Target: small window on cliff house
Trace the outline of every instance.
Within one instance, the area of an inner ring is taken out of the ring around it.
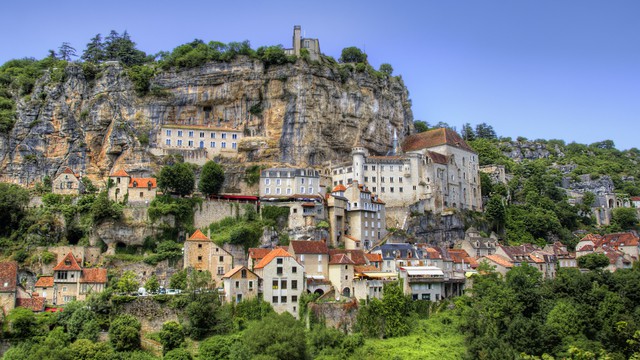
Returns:
[[[135,189],[138,185],[137,181],[133,181],[133,186]]]
[[[149,180],[147,186],[149,191],[150,190],[152,189],[152,182],[150,181]]]
[[[144,198],[144,193],[142,192],[139,193],[140,198]]]
[[[228,135],[226,133],[222,133],[221,136],[222,139],[226,139],[226,135]]]

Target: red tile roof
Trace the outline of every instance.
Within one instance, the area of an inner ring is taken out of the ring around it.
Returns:
[[[157,188],[157,180],[158,179],[149,177],[150,178],[131,178],[129,184],[128,188],[148,188],[150,182],[151,184],[151,188]],[[134,183],[135,181],[135,185],[134,187]]]
[[[198,229],[186,240],[191,241],[212,241]]]
[[[374,272],[378,272],[381,270],[380,269],[372,265],[363,265],[361,266],[354,266],[354,271],[355,273]]]
[[[79,266],[78,261],[75,257],[70,251],[57,266],[52,269],[55,271],[80,271],[81,269],[80,264]]]
[[[497,254],[492,254],[494,255],[488,255],[483,257],[497,264],[507,268],[511,268],[513,267],[513,263],[512,263],[506,258],[502,256]]]
[[[335,192],[346,191],[346,187],[342,184],[339,184],[333,188],[332,192]]]
[[[4,262],[0,262],[0,292],[11,292],[16,290],[17,281],[18,265],[16,261],[8,261]]]
[[[430,151],[426,151],[427,156],[432,159],[433,162],[435,163],[442,164],[446,164],[448,163],[448,159],[446,155],[445,155]]]
[[[271,262],[274,258],[279,257],[289,257],[293,258],[293,256],[289,253],[283,249],[279,248],[276,248],[267,254],[255,267],[255,269],[258,269],[263,268]]]
[[[111,174],[110,177],[129,177],[129,175],[125,170],[121,169]]]
[[[53,287],[54,283],[54,279],[53,276],[43,276],[39,278],[38,279],[34,286],[37,287],[42,287],[44,288]]]
[[[290,241],[290,247],[296,255],[301,254],[328,254],[329,250],[325,242],[321,241],[297,241],[293,240],[295,241]]]
[[[355,265],[355,263],[345,254],[334,254],[336,255],[331,255],[329,265]]]
[[[367,264],[367,260],[365,254],[363,250],[359,250],[353,249],[354,250],[334,249],[330,249],[329,252],[330,256],[333,256],[339,254],[344,254],[348,255],[353,262],[357,265],[365,265]]]
[[[474,153],[476,152],[453,130],[446,128],[440,128],[407,136],[402,144],[402,150],[405,152],[425,149],[442,145],[448,145],[458,147]]]
[[[88,268],[82,270],[82,275],[79,283],[107,283],[107,270],[104,268]]]
[[[603,243],[608,243],[612,246],[638,246],[638,237],[631,233],[613,233],[611,234],[607,234],[603,236]]]
[[[67,167],[65,167],[65,168],[62,172],[62,174],[70,174],[76,177],[77,178],[79,178],[79,175],[78,175],[74,172],[73,171],[71,168]]]
[[[365,258],[370,262],[382,262],[382,258],[381,254],[365,253]]]
[[[45,297],[35,296],[31,298],[16,298],[16,306],[26,308],[35,312],[39,312],[44,311],[45,301]]]
[[[636,196],[634,197],[630,197],[630,200],[633,201],[640,201],[640,196]]]
[[[469,263],[468,259],[470,258],[469,254],[463,249],[449,249],[448,251],[454,263]]]
[[[247,251],[249,252],[249,257],[255,260],[259,260],[265,257],[272,249],[264,248],[251,248]]]

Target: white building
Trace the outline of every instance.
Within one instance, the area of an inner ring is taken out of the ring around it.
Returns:
[[[318,195],[321,193],[320,182],[320,175],[319,171],[312,169],[284,168],[271,168],[262,171],[260,180],[259,193],[260,197],[288,197],[296,195]]]
[[[277,247],[268,254],[255,266],[254,271],[262,280],[263,287],[262,290],[264,300],[270,303],[276,312],[281,313],[287,311],[298,319],[299,300],[301,295],[305,289],[304,272],[304,266],[297,262],[295,258],[285,250]]]
[[[440,301],[443,297],[443,283],[445,282],[444,273],[440,268],[433,266],[408,266],[404,267],[400,267],[399,270],[400,277],[403,281],[403,290],[406,295],[411,295],[413,300]]]
[[[482,207],[480,187],[480,178],[478,172],[478,154],[452,129],[441,128],[408,136],[403,143],[401,152],[396,148],[391,156],[370,156],[367,149],[361,146],[352,149],[352,159],[350,163],[332,167],[331,171],[333,185],[348,184],[354,181],[367,186],[371,191],[384,197],[387,207],[406,207],[419,201],[423,201],[425,210],[440,212],[446,208],[467,209],[481,211]]]
[[[184,161],[197,164],[203,164],[217,156],[232,157],[236,156],[238,152],[238,145],[243,136],[243,132],[238,129],[208,126],[204,125],[172,125],[166,124],[161,127],[157,137],[158,147],[150,151],[156,155],[164,156],[162,155],[178,154],[183,156]]]

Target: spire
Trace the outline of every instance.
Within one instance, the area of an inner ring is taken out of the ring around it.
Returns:
[[[392,144],[392,155],[398,155],[398,142],[397,131],[394,127],[393,143]]]

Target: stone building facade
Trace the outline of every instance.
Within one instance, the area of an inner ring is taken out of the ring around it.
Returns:
[[[79,175],[74,172],[67,166],[62,172],[53,179],[52,184],[52,191],[54,194],[71,195],[79,195],[83,190],[83,186]]]
[[[256,274],[262,279],[263,287],[262,286],[263,299],[271,304],[274,310],[279,313],[288,312],[298,319],[298,313],[300,297],[305,290],[305,268],[302,264],[298,263],[294,257],[284,249],[276,248],[264,257],[255,267]]]
[[[234,302],[237,303],[244,300],[249,300],[255,298],[258,294],[260,282],[260,279],[257,274],[250,270],[245,266],[237,266],[222,277],[224,292],[224,297],[226,302],[230,303]]]
[[[316,61],[320,60],[320,48],[318,39],[310,38],[304,38],[301,33],[302,31],[300,25],[295,25],[293,30],[292,47],[291,49],[285,49],[285,53],[288,55],[294,55],[299,57],[301,54],[301,49],[306,49],[308,52],[311,60]]]
[[[196,271],[203,271],[208,270],[211,274],[212,278],[215,282],[216,286],[221,286],[224,275],[233,269],[233,256],[221,247],[217,246],[209,237],[203,234],[200,230],[196,230],[184,243],[184,269],[190,268]]]
[[[111,184],[108,191],[109,199],[118,202],[124,202],[125,200],[129,203],[141,203],[148,204],[156,197],[157,189],[157,179],[149,177],[131,177],[125,170],[118,170],[109,176]]]
[[[239,129],[201,125],[187,125],[179,124],[175,125],[165,124],[161,128],[157,138],[159,143],[157,149],[152,149],[152,153],[159,155],[179,154],[183,156],[184,161],[201,165],[210,160],[218,156],[233,157],[238,154],[238,144],[243,136],[243,132]]]

